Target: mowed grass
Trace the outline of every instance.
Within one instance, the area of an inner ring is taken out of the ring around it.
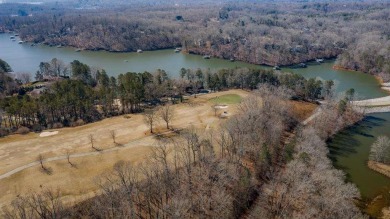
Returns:
[[[152,149],[156,142],[156,138],[146,138],[149,134],[149,129],[144,122],[142,114],[133,114],[124,119],[123,115],[109,118],[96,122],[77,127],[71,127],[58,129],[59,134],[41,139],[38,133],[30,133],[26,135],[13,135],[0,138],[0,175],[35,161],[40,154],[47,158],[65,155],[68,149],[73,155],[92,151],[88,136],[93,135],[96,147],[102,149],[115,148],[108,130],[114,130],[117,135],[117,142],[128,146],[119,148],[115,151],[77,158],[71,156],[70,160],[78,167],[74,168],[65,160],[45,162],[46,166],[53,169],[52,175],[48,175],[42,172],[39,165],[25,169],[7,178],[0,180],[0,209],[4,206],[8,206],[17,195],[42,190],[42,188],[59,188],[66,204],[70,204],[78,200],[82,200],[99,191],[99,187],[96,183],[96,177],[111,171],[114,164],[120,160],[138,163],[148,160],[152,154]],[[177,115],[172,122],[171,126],[179,129],[193,127],[200,130],[204,130],[208,127],[218,128],[221,121],[216,117],[211,107],[213,103],[209,100],[219,96],[233,94],[245,97],[249,95],[248,91],[238,90],[230,90],[206,95],[201,95],[196,98],[189,98],[186,104],[178,104],[174,105]],[[155,127],[157,131],[165,130],[165,124],[159,124]],[[230,112],[234,116],[235,110],[232,106]]]
[[[215,97],[209,100],[213,103],[216,104],[236,104],[241,102],[242,98],[242,97],[236,94],[225,94],[227,95],[223,95]]]

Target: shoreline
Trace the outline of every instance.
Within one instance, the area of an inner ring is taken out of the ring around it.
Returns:
[[[389,95],[383,97],[368,99],[362,100],[352,101],[352,105],[353,104],[355,109],[364,113],[364,114],[377,113],[383,113],[390,112],[390,82],[384,83],[382,78],[378,76],[374,75],[374,76],[379,83],[381,87],[382,90],[386,91]]]
[[[21,40],[25,43],[34,43],[39,44],[50,47],[55,47],[56,45],[60,45],[64,48],[69,48],[82,51],[89,51],[93,52],[102,51],[110,53],[137,53],[137,49],[112,50],[107,49],[103,48],[86,48],[82,46],[77,47],[68,43],[54,44],[43,41],[35,42],[28,38],[19,36]],[[173,45],[175,46],[170,46],[153,49],[146,49],[138,48],[145,52],[150,52],[162,50],[167,50],[174,49],[178,47],[182,47],[182,51],[179,53],[185,54],[202,56],[206,54],[212,53],[212,51],[204,53],[195,49],[195,47],[191,47],[184,49],[182,45]],[[275,66],[273,63],[269,63],[263,62],[259,63],[241,59],[234,58],[234,61],[242,62],[247,64],[258,65],[271,68]],[[280,67],[285,68],[293,68],[300,63],[308,63],[315,62],[315,58],[304,60],[295,63],[295,62],[283,64],[280,65]],[[335,60],[338,56],[324,56],[325,61],[330,60]],[[213,55],[210,57],[225,60],[229,60],[229,58],[224,57],[216,55]],[[0,32],[0,34],[13,34],[17,31],[7,31],[5,32]],[[230,54],[233,55],[235,54]],[[298,68],[300,67],[295,67]]]
[[[343,67],[339,65],[335,65],[337,64],[333,65],[332,69],[337,70],[351,71],[356,72],[361,72],[358,70],[356,70]],[[364,73],[367,74],[369,73]]]
[[[390,165],[388,165],[381,163],[373,161],[368,161],[367,165],[370,169],[375,171],[381,174],[386,176],[386,177],[390,178]]]
[[[374,76],[377,80],[381,86],[381,89],[386,90],[384,91],[389,91],[390,93],[390,82],[384,82],[382,78],[380,76],[374,75]]]
[[[379,83],[381,87],[381,89],[389,92],[390,95],[390,82],[384,82],[383,80],[380,76],[367,73],[362,71],[346,68],[336,64],[334,65],[333,65],[332,69],[337,70],[341,70],[355,72],[363,72],[364,74],[368,74],[373,76]]]

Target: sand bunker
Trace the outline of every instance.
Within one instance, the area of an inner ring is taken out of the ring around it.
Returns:
[[[226,105],[219,105],[214,107],[216,108],[214,109],[226,109],[229,107]]]
[[[38,136],[42,137],[46,137],[56,135],[60,132],[57,131],[54,131],[50,132],[43,132]]]

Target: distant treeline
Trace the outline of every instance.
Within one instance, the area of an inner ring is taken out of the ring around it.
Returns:
[[[54,58],[51,62],[42,62],[36,76],[38,81],[23,85],[19,84],[14,93],[3,93],[5,97],[0,99],[0,108],[2,113],[0,123],[1,127],[9,132],[15,131],[21,126],[31,128],[36,132],[42,129],[66,126],[74,126],[96,121],[106,117],[127,113],[141,112],[144,108],[160,104],[169,101],[175,103],[183,100],[183,95],[196,95],[203,92],[216,91],[232,88],[236,88],[253,90],[266,84],[285,88],[289,91],[291,98],[312,101],[322,98],[331,93],[333,82],[329,81],[324,82],[314,79],[306,79],[300,75],[288,73],[277,73],[271,70],[238,68],[234,69],[223,69],[216,71],[197,69],[181,69],[181,79],[171,79],[164,70],[158,70],[153,73],[148,72],[140,73],[129,72],[124,74],[120,74],[117,78],[108,76],[104,70],[91,70],[91,67],[76,60],[67,65]],[[7,81],[1,81],[0,83],[8,83]]]
[[[256,64],[277,65],[290,65],[320,58],[331,58],[338,57],[338,66],[380,75],[386,79],[390,79],[389,44],[390,28],[388,24],[390,9],[390,3],[385,1],[371,1],[293,2],[282,2],[278,1],[257,3],[252,1],[214,3],[210,1],[204,4],[199,3],[189,6],[181,2],[175,6],[169,4],[143,5],[129,7],[125,5],[119,9],[71,10],[45,10],[46,13],[37,13],[32,17],[14,17],[4,16],[0,17],[0,28],[17,31],[23,40],[36,43],[41,42],[50,45],[67,45],[82,49],[97,50],[120,51],[152,50],[182,46],[185,52],[243,61]]]

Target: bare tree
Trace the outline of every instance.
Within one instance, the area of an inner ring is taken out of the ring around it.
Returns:
[[[100,151],[100,149],[95,147],[94,144],[95,140],[93,135],[91,133],[89,136],[89,141],[91,145],[92,149],[97,150],[95,151]]]
[[[19,72],[21,73],[17,73],[17,79],[18,79],[24,84],[31,82],[31,75],[29,73],[25,72]]]
[[[170,105],[168,104],[160,108],[159,112],[162,119],[166,124],[166,128],[169,129],[169,125],[170,123],[173,119],[175,115],[174,110],[174,108]]]
[[[56,76],[56,77],[60,76],[64,76],[64,77],[69,75],[69,66],[66,65],[63,61],[56,58],[53,58],[50,62],[50,71],[52,76]]]
[[[158,118],[159,118],[156,112],[156,110],[152,109],[148,109],[150,110],[146,110],[144,114],[144,123],[145,121],[146,125],[148,125],[150,129],[150,133],[154,133],[153,130],[154,125],[158,122]]]
[[[325,142],[318,136],[313,128],[309,127],[301,131],[297,135],[297,141],[295,159],[288,163],[283,172],[278,173],[267,183],[263,187],[256,205],[249,218],[295,218],[297,214],[301,218],[364,218],[355,204],[353,200],[359,196],[359,191],[353,184],[345,183],[345,176],[338,170],[334,169],[330,161],[327,157],[328,150]]]
[[[44,158],[42,154],[39,154],[38,159],[38,160],[40,164],[42,169],[44,170],[45,168],[43,164],[44,160]]]
[[[72,167],[76,167],[76,165],[70,161],[71,154],[70,150],[67,150],[66,153],[66,157],[68,162]]]
[[[92,148],[94,148],[94,138],[92,134],[89,135],[89,140]]]
[[[54,191],[49,189],[46,189],[40,192],[35,192],[27,196],[19,196],[14,200],[9,208],[5,208],[4,214],[1,216],[7,219],[11,219],[40,218],[66,218],[70,216],[66,210],[61,200],[61,194],[59,190]]]
[[[115,130],[111,130],[110,133],[112,139],[114,144],[116,145],[117,144],[116,141],[116,131]]]
[[[390,139],[386,136],[379,136],[376,140],[371,147],[369,159],[374,161],[383,163],[388,164],[390,163]]]
[[[50,167],[46,167],[44,164],[44,156],[41,154],[39,154],[38,158],[37,158],[43,172],[49,175],[51,175],[53,171],[52,170]]]

